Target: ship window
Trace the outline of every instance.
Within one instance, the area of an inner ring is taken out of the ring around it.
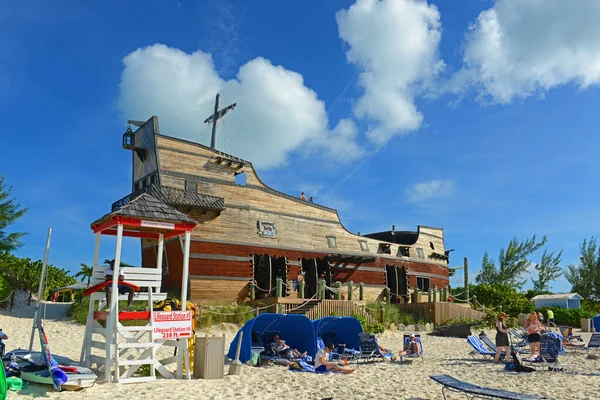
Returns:
[[[429,278],[421,277],[417,277],[417,288],[422,292],[429,292],[430,283],[430,279]]]
[[[152,184],[156,183],[156,175],[152,175],[150,178],[150,184]]]
[[[391,254],[391,252],[390,245],[388,244],[381,243],[379,244],[378,253],[381,254]]]
[[[185,180],[185,190],[196,191],[197,191],[197,182],[193,181],[191,181]]]
[[[435,250],[435,246],[434,246],[433,242],[430,242],[430,248],[433,250]]]
[[[134,191],[138,191],[140,188],[140,182],[136,182],[134,186]]]
[[[247,182],[247,177],[244,171],[240,171],[242,172],[234,172],[234,176],[235,184],[238,185],[246,186]]]
[[[147,181],[148,180],[144,179],[141,181],[142,187],[143,188],[145,188],[147,185]]]
[[[360,247],[361,251],[369,251],[368,244],[365,240],[359,240]]]
[[[408,257],[410,257],[410,248],[408,247],[399,247],[397,254],[397,256]]]
[[[422,248],[417,248],[418,257],[421,259],[422,259],[426,258],[424,257],[424,253]]]
[[[330,248],[337,248],[336,237],[334,236],[326,236],[329,249]]]

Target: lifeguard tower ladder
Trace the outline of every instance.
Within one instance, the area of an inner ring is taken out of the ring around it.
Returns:
[[[147,301],[147,311],[118,311],[118,300],[127,300],[127,295],[112,295],[108,311],[101,311],[106,305],[106,295],[104,291],[98,291],[91,294],[85,334],[80,359],[82,365],[89,367],[93,364],[105,374],[105,379],[109,382],[125,383],[151,381],[156,379],[156,371],[166,378],[182,377],[185,364],[186,379],[190,378],[190,366],[187,340],[155,340],[154,330],[153,301],[167,298],[165,292],[160,294],[164,240],[179,235],[185,235],[184,247],[181,299],[187,299],[187,283],[189,271],[190,233],[197,224],[194,220],[147,193],[143,193],[125,200],[120,207],[90,224],[96,236],[94,255],[94,263],[92,281],[93,285],[105,282],[105,272],[109,267],[99,265],[100,238],[102,234],[116,236],[116,248],[114,262],[114,277],[124,275],[124,281],[140,287],[140,292],[134,297],[134,301]],[[139,238],[157,239],[158,243],[157,268],[120,268],[122,238],[125,236]],[[157,360],[157,350],[162,346],[172,346],[177,348],[177,356],[171,357],[161,360]],[[150,376],[133,376],[143,364],[150,366]],[[127,320],[148,321],[144,326],[124,326],[121,322]],[[164,366],[177,362],[177,370],[175,376]],[[118,279],[112,281],[112,294],[118,294]],[[92,349],[100,349],[102,355],[92,354]],[[186,301],[182,301],[182,311],[186,310]],[[105,320],[105,327],[100,324],[101,320]]]

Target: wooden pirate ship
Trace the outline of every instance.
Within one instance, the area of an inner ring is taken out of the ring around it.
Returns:
[[[292,284],[300,272],[304,275],[306,297],[314,296],[318,279],[324,278],[330,288],[336,282],[363,282],[366,297],[378,297],[387,286],[390,290],[392,301],[407,301],[414,287],[425,293],[435,286],[441,288],[449,285],[448,252],[444,249],[443,229],[421,226],[414,232],[389,231],[360,235],[349,232],[343,225],[335,209],[274,190],[260,180],[251,162],[213,149],[217,122],[228,109],[219,110],[217,103],[214,115],[205,121],[213,123],[212,147],[160,134],[158,117],[154,116],[147,121],[128,121],[138,129],[127,131],[123,137],[123,148],[132,151],[133,170],[132,193],[113,204],[113,211],[144,191],[188,215],[199,224],[192,230],[189,264],[190,298],[196,302],[231,301],[243,302],[249,299],[249,284],[254,283],[257,298],[274,296],[277,277],[287,284],[283,296],[297,296]],[[163,291],[179,287],[182,278],[183,246],[182,240],[176,237],[165,242],[162,267],[163,275]],[[158,247],[155,239],[142,239],[142,262],[144,267],[156,266]]]

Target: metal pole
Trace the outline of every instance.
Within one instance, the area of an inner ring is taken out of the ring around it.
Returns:
[[[46,272],[47,266],[47,260],[49,252],[51,234],[52,232],[52,227],[49,227],[48,232],[45,251],[43,261],[43,263],[38,292],[34,314],[33,324],[31,334],[29,346],[29,350],[31,353],[33,344],[35,329],[36,329],[39,317],[39,310],[40,300],[42,295]]]
[[[468,278],[469,280],[468,271],[468,258],[466,257],[464,257],[464,289],[465,299],[468,300],[469,300],[469,287]]]
[[[215,103],[215,105],[213,117],[213,123],[211,139],[211,146],[209,146],[213,149],[216,149],[217,123],[218,125],[218,115],[220,100],[220,95],[221,94],[217,93]]]
[[[164,233],[159,233],[158,243],[157,254],[157,268],[161,273],[161,278],[162,276],[162,266],[163,262],[164,244]]]
[[[267,297],[271,297],[272,287],[272,267],[271,256],[267,256],[269,261],[269,291]]]

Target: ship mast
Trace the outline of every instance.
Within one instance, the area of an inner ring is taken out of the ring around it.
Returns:
[[[212,149],[216,149],[216,145],[217,131],[218,120],[223,118],[230,110],[234,110],[236,106],[236,103],[234,103],[220,110],[219,111],[220,101],[220,95],[221,94],[217,93],[215,101],[214,113],[205,120],[204,119],[204,123],[212,123],[212,129],[211,142],[210,146]]]

